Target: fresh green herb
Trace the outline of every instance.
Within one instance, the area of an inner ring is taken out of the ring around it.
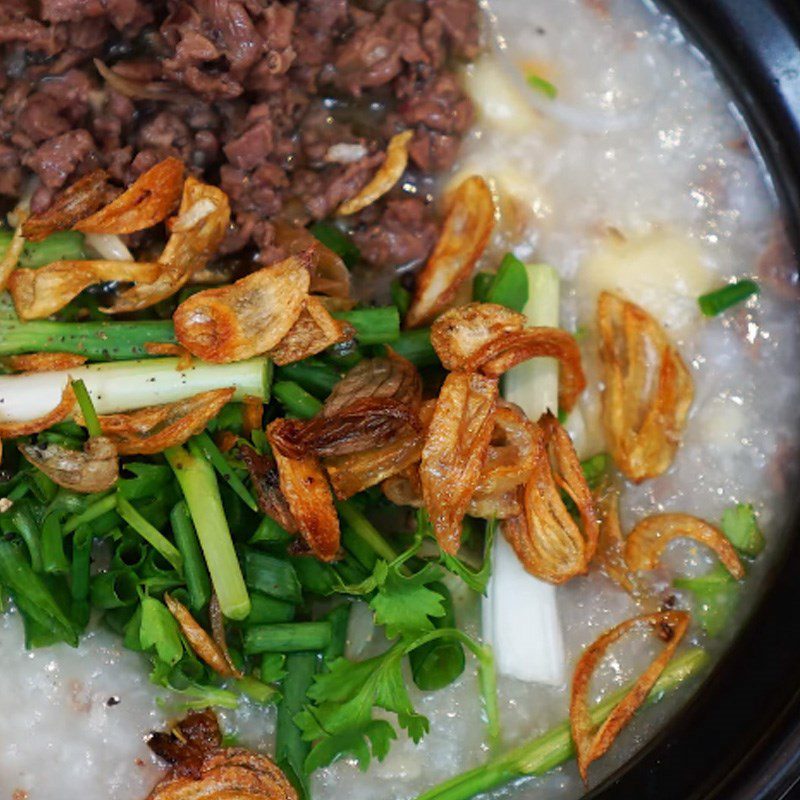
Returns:
[[[19,260],[19,266],[26,268],[38,268],[56,261],[65,260],[81,260],[85,258],[85,253],[83,248],[84,238],[82,234],[74,231],[59,231],[51,234],[39,242],[26,241]],[[6,252],[13,237],[13,232],[8,230],[0,230],[0,259]]]
[[[692,592],[695,601],[693,605],[694,615],[704,630],[712,637],[718,636],[726,629],[738,602],[740,585],[722,564],[717,564],[704,575],[694,578],[676,578],[673,582],[674,587]]]
[[[759,293],[761,289],[755,281],[748,279],[742,279],[699,297],[698,301],[701,311],[705,316],[712,317],[717,315]]]
[[[224,454],[218,448],[211,437],[204,431],[195,436],[194,440],[202,452],[220,476],[252,511],[257,512],[258,507],[250,492],[236,473],[234,467],[230,465]]]
[[[375,552],[378,556],[386,561],[391,562],[398,558],[398,555],[387,541],[358,508],[352,499],[336,503],[337,510],[342,520],[349,526],[350,530]]]
[[[361,256],[360,250],[349,235],[333,223],[325,222],[316,222],[310,228],[310,232],[324,245],[341,257],[348,269],[352,269],[358,262]]]
[[[64,552],[63,539],[63,533],[58,514],[52,513],[46,516],[42,525],[41,542],[42,562],[43,572],[50,574],[66,574],[69,570],[69,563]]]
[[[411,304],[412,299],[412,295],[410,291],[402,286],[400,279],[396,277],[391,284],[390,289],[392,301],[399,313],[401,317],[405,317]]]
[[[431,343],[429,328],[402,331],[395,341],[390,344],[396,353],[409,360],[419,368],[439,365],[439,359]]]
[[[351,607],[351,602],[346,602],[337,606],[328,613],[325,618],[331,627],[331,638],[329,643],[323,653],[323,659],[326,664],[344,656],[346,646]]]
[[[113,511],[115,516],[118,508],[118,495],[112,492],[111,494],[99,496],[81,511],[67,518],[64,523],[63,528],[65,534],[68,534],[76,530],[81,525],[96,521],[108,513]],[[120,495],[124,498],[124,494],[118,489]]]
[[[388,306],[384,307],[356,309],[344,312],[336,312],[332,315],[337,319],[347,323],[355,329],[357,341],[362,345],[370,345],[391,343],[397,340],[400,334],[400,315],[397,306]]]
[[[139,599],[137,590],[139,581],[137,575],[130,568],[124,568],[99,573],[91,579],[91,594],[92,606],[104,610],[134,606]]]
[[[529,286],[526,265],[510,252],[503,257],[501,264],[485,292],[485,302],[494,303],[505,306],[519,312],[523,310],[528,301],[529,293]]]
[[[721,527],[724,534],[740,552],[750,557],[756,557],[761,553],[765,545],[764,536],[758,525],[755,513],[752,504],[739,504],[724,510],[721,522]]]
[[[485,595],[488,583],[492,570],[491,553],[497,529],[497,523],[494,519],[486,523],[486,531],[484,543],[482,564],[479,570],[473,570],[457,557],[441,551],[441,562],[446,569],[458,576],[476,593]]]
[[[283,407],[287,414],[302,419],[308,419],[316,415],[322,408],[322,403],[312,395],[307,392],[298,384],[293,381],[277,381],[273,386],[273,395]]]
[[[257,625],[246,627],[244,638],[244,649],[246,654],[277,653],[290,653],[308,651],[322,651],[330,645],[332,630],[329,621],[313,622],[283,623],[268,625]]]
[[[477,273],[473,279],[472,296],[473,301],[478,302],[487,302],[487,295],[490,287],[495,277],[494,273],[481,271]]]
[[[102,436],[102,431],[97,413],[85,385],[83,380],[79,379],[72,381],[71,385],[74,393],[88,433],[90,437],[95,437]]]
[[[600,487],[606,478],[611,467],[612,462],[610,456],[606,453],[599,453],[581,462],[581,467],[588,486],[590,490],[594,491]]]
[[[189,605],[192,610],[198,612],[204,607],[210,598],[211,590],[210,580],[193,524],[185,501],[181,500],[173,508],[170,514],[170,522],[177,547],[181,554],[183,561],[184,575],[189,596]]]
[[[294,620],[295,614],[295,604],[270,597],[254,590],[251,594],[251,612],[242,623],[247,626],[290,622]]]
[[[153,648],[161,661],[173,667],[182,658],[184,650],[177,622],[164,604],[152,597],[143,597],[141,604],[141,618],[139,636],[142,647],[146,650]]]
[[[556,98],[558,94],[558,91],[556,86],[542,77],[536,74],[528,74],[526,79],[527,83],[530,87],[543,94],[551,100]]]
[[[301,586],[294,566],[288,561],[274,556],[248,549],[245,554],[244,564],[247,585],[251,588],[273,598],[295,604],[301,602],[302,598]]]
[[[317,397],[326,398],[341,378],[340,372],[330,365],[317,359],[311,358],[281,367],[277,371],[278,378],[283,382],[294,382],[311,394]]]
[[[178,572],[182,572],[183,560],[178,549],[134,508],[123,496],[117,495],[117,511],[124,521],[167,560]]]

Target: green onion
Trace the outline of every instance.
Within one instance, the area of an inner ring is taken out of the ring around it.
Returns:
[[[581,462],[581,467],[588,486],[593,491],[598,488],[606,477],[612,464],[610,456],[606,453],[599,453]]]
[[[173,508],[170,514],[170,521],[176,544],[183,558],[183,567],[190,603],[190,608],[196,612],[200,611],[206,604],[210,598],[211,590],[210,580],[193,524],[185,501],[181,500]]]
[[[82,234],[74,231],[60,231],[51,234],[39,242],[26,242],[22,251],[19,261],[19,266],[26,268],[37,268],[61,260],[81,260],[85,258],[85,253],[83,248],[84,238]],[[0,230],[0,259],[6,252],[13,237],[13,231]]]
[[[391,284],[390,289],[392,301],[399,313],[401,317],[405,316],[412,302],[412,296],[411,292],[402,286],[399,278],[395,278]]]
[[[676,588],[689,591],[694,595],[693,614],[703,629],[712,637],[719,636],[726,628],[737,606],[740,585],[722,564],[716,564],[710,571],[703,575],[693,578],[675,578],[672,585]]]
[[[400,334],[400,315],[397,307],[393,306],[360,309],[344,312],[336,312],[332,315],[337,319],[348,323],[355,329],[357,341],[363,345],[383,344],[395,342]]]
[[[331,638],[329,643],[323,653],[323,659],[325,663],[330,663],[339,658],[344,656],[346,647],[351,608],[351,602],[345,602],[334,608],[326,615],[325,620],[330,623],[331,629]]]
[[[486,302],[487,294],[495,276],[492,272],[477,272],[473,280],[472,293],[472,300],[475,302]]]
[[[399,355],[410,361],[419,368],[439,365],[439,359],[431,343],[429,327],[419,329],[403,331],[397,339],[391,343],[392,349]]]
[[[63,529],[65,534],[75,531],[80,525],[95,521],[107,513],[112,511],[116,512],[118,502],[116,494],[113,493],[102,497],[91,504],[84,510],[67,518],[64,523]]]
[[[252,550],[247,550],[245,556],[245,572],[247,585],[252,589],[259,591],[273,598],[296,604],[302,601],[302,592],[298,577],[293,565],[286,560]]]
[[[234,681],[234,687],[238,691],[257,703],[262,705],[266,705],[274,700],[277,693],[275,687],[263,682],[252,676],[245,676]]]
[[[11,528],[15,532],[22,538],[28,550],[32,569],[36,572],[41,572],[43,568],[43,562],[39,527],[32,515],[27,499],[24,503],[15,503],[7,513]]]
[[[249,508],[258,513],[258,505],[247,488],[209,435],[204,431],[195,436],[194,440],[220,476]]]
[[[249,544],[267,543],[270,544],[287,544],[294,538],[282,526],[270,517],[264,516],[252,536],[249,540]]]
[[[361,255],[360,251],[349,235],[336,225],[328,222],[316,222],[310,228],[310,232],[325,246],[341,257],[347,267],[351,270],[360,259]]]
[[[741,504],[728,508],[723,513],[721,524],[722,531],[731,542],[737,550],[750,557],[755,557],[761,553],[765,545],[764,536],[758,525],[752,504]]]
[[[93,540],[91,530],[87,527],[80,527],[73,536],[73,542],[71,576],[71,587],[72,597],[77,601],[84,602],[89,598],[91,556]]]
[[[335,503],[340,516],[347,524],[355,535],[362,539],[379,557],[391,563],[399,556],[381,534],[351,501],[347,500]]]
[[[293,381],[307,391],[318,397],[326,397],[341,378],[340,373],[330,365],[316,359],[311,358],[278,368],[277,374],[281,381]]]
[[[255,590],[251,595],[251,613],[243,620],[243,624],[247,626],[290,622],[294,620],[295,608],[294,604],[270,597]]]
[[[497,789],[526,776],[540,776],[571,759],[575,753],[569,722],[564,722],[539,737],[487,762],[476,768],[453,778],[419,795],[416,800],[471,800],[477,795]],[[645,704],[652,705],[702,671],[708,663],[708,655],[702,649],[692,649],[674,658],[667,666],[648,695]],[[594,725],[599,727],[630,689],[624,688],[606,698],[591,710],[590,715]]]
[[[92,605],[101,609],[110,609],[133,606],[139,600],[137,591],[138,581],[136,574],[132,570],[126,569],[100,573],[92,578],[90,588]]]
[[[250,613],[250,601],[231,536],[213,468],[205,459],[195,443],[189,442],[189,453],[181,447],[171,447],[163,452],[175,474],[182,490],[199,539],[211,579],[223,614],[230,619],[242,620]]]
[[[50,574],[66,574],[69,570],[69,563],[64,552],[63,541],[63,534],[58,515],[50,513],[46,516],[42,526],[41,542],[42,566],[44,572]]]
[[[286,674],[282,686],[282,699],[278,705],[276,729],[275,758],[278,765],[297,789],[300,800],[309,800],[308,780],[304,764],[311,748],[310,743],[303,740],[301,732],[294,722],[295,717],[303,710],[308,700],[307,694],[312,684],[317,669],[318,657],[312,652],[289,654],[286,658]]]
[[[332,636],[332,627],[329,621],[317,622],[281,623],[269,625],[261,625],[248,627],[244,634],[244,649],[247,654],[274,653],[284,653],[325,650],[330,644]]]
[[[718,290],[703,295],[698,298],[700,309],[705,316],[713,317],[759,293],[760,289],[756,282],[748,279],[743,279],[734,283],[729,284]]]
[[[111,561],[111,569],[131,569],[135,571],[141,567],[147,554],[147,548],[144,542],[137,537],[135,538],[126,538],[117,543]]]
[[[529,283],[526,265],[510,252],[503,257],[501,264],[485,292],[485,302],[499,304],[520,312],[525,308],[529,297]]]
[[[102,436],[102,431],[96,410],[87,390],[83,380],[79,379],[71,381],[71,385],[74,393],[88,433],[90,437],[95,437]]]
[[[527,84],[532,88],[543,94],[551,100],[556,98],[558,94],[558,91],[556,86],[539,75],[533,74],[529,74],[526,79]]]
[[[182,569],[182,556],[176,547],[135,509],[123,496],[117,494],[117,511],[124,521],[137,533],[163,556],[179,573]]]
[[[414,683],[424,691],[436,691],[453,683],[464,671],[466,664],[466,658],[463,647],[460,642],[450,639],[442,639],[428,642],[410,652],[409,657]],[[441,581],[429,584],[430,589],[440,594],[444,599],[443,607],[445,611],[445,615],[434,620],[435,628],[452,628],[456,627],[455,612],[452,596],[448,588]]]
[[[298,384],[292,381],[278,381],[272,386],[273,395],[283,407],[287,414],[302,419],[309,419],[321,411],[323,404],[316,398],[307,392]]]

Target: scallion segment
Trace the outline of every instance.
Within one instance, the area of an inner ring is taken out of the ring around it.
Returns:
[[[88,433],[90,437],[97,437],[102,435],[102,431],[96,410],[83,380],[80,379],[72,381],[71,385],[75,396]]]
[[[511,253],[506,253],[496,273],[485,290],[485,302],[499,304],[520,312],[525,308],[529,298],[529,283],[526,265]]]
[[[728,508],[723,512],[721,527],[724,534],[739,551],[748,557],[756,557],[761,553],[765,545],[764,537],[757,522],[752,504],[739,504]]]
[[[558,94],[558,89],[554,84],[539,75],[531,73],[526,76],[526,81],[529,86],[552,100],[556,98]]]
[[[222,503],[214,470],[204,457],[197,444],[190,442],[188,451],[182,447],[169,447],[164,453],[177,478],[184,496],[197,533],[213,586],[218,598],[222,612],[228,618],[242,620],[250,613],[250,600],[233,543]]]
[[[357,309],[345,312],[336,312],[332,315],[337,319],[347,323],[355,329],[356,338],[359,343],[363,345],[384,344],[396,341],[400,334],[400,315],[397,306]]]
[[[183,568],[191,609],[196,612],[200,611],[210,599],[211,589],[209,576],[196,533],[185,501],[181,500],[172,509],[170,513],[170,521],[175,541],[183,559]]]
[[[324,245],[341,257],[347,267],[351,270],[361,257],[360,250],[350,236],[335,224],[327,222],[316,222],[310,228],[310,232]]]
[[[25,268],[38,268],[59,260],[83,260],[86,256],[84,249],[84,238],[81,233],[73,231],[59,231],[51,234],[39,242],[26,241],[19,260],[19,266]],[[0,258],[4,257],[13,237],[13,231],[5,230],[0,230]]]
[[[703,314],[708,317],[713,317],[759,293],[761,288],[755,281],[748,279],[742,279],[711,292],[698,297],[698,303]]]
[[[395,341],[391,343],[392,349],[399,355],[410,361],[419,368],[439,365],[439,358],[431,343],[429,327],[419,329],[403,331]]]
[[[208,434],[204,431],[195,436],[193,440],[220,476],[252,511],[257,512],[258,508],[257,504],[250,492],[236,473],[225,457]]]
[[[260,625],[248,627],[245,631],[244,640],[244,649],[247,654],[274,653],[287,653],[309,651],[323,651],[331,644],[332,630],[331,622],[326,621],[314,622],[282,623],[268,625]]]
[[[316,415],[322,408],[323,404],[294,381],[277,381],[272,388],[274,397],[282,406],[287,414],[302,419],[308,419]]]

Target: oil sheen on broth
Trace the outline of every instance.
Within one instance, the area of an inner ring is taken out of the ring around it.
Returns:
[[[758,592],[758,582],[779,545],[785,456],[794,447],[798,386],[795,379],[797,320],[793,305],[766,286],[758,299],[722,319],[705,320],[697,309],[696,296],[736,276],[754,275],[775,230],[777,206],[731,100],[700,56],[687,45],[673,22],[639,0],[491,0],[487,7],[502,47],[468,68],[465,78],[478,108],[477,124],[465,143],[458,172],[485,174],[507,200],[496,248],[485,257],[490,264],[514,239],[518,256],[554,264],[563,278],[562,325],[573,331],[590,324],[599,289],[621,290],[664,323],[691,369],[697,391],[688,428],[673,468],[661,478],[624,490],[622,523],[660,511],[683,511],[715,521],[732,502],[753,502],[768,539],[767,551],[750,574],[740,616]],[[9,800],[16,789],[32,800],[57,800],[65,791],[84,800],[136,800],[146,795],[158,772],[142,736],[162,724],[170,711],[155,702],[162,693],[147,682],[146,664],[101,630],[89,636],[77,651],[61,646],[25,654],[19,620],[12,614],[0,620],[0,671],[4,676],[0,721],[0,799]],[[346,760],[316,774],[316,800],[402,800],[480,761],[486,757],[474,671],[468,670],[456,684],[440,692],[415,698],[420,711],[431,719],[431,732],[419,747],[402,740],[366,776]],[[570,669],[584,645],[635,611],[631,601],[597,573],[557,589]],[[501,708],[507,745],[529,739],[567,716],[568,687],[550,688],[501,679]],[[591,334],[583,351],[591,386],[567,424],[583,458],[600,450],[596,356]],[[626,760],[685,696],[638,716],[592,775],[597,778]],[[497,795],[518,798],[575,798],[584,792],[573,765]],[[273,713],[246,706],[221,715],[226,726],[252,747],[270,747],[274,724]],[[623,683],[637,665],[622,649],[602,668],[597,690]],[[361,657],[382,645],[372,640],[368,616],[354,613],[351,635]],[[698,573],[709,566],[704,553],[675,544],[668,554]],[[524,85],[523,73],[534,72],[558,88],[555,100]],[[467,607],[463,613],[467,628],[477,633],[480,609]]]

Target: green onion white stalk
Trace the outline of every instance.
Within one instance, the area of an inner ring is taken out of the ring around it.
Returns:
[[[177,369],[179,358],[167,358],[90,364],[68,370],[26,374],[0,376],[0,422],[22,422],[42,416],[57,407],[68,381],[83,380],[98,414],[118,413],[156,404],[175,402],[209,390],[236,386],[235,401],[251,395],[268,400],[272,363],[261,357],[245,361],[218,365],[195,361],[186,369]]]
[[[504,537],[498,535],[493,546],[493,570],[483,607],[483,637],[494,649],[498,672],[524,681],[556,685],[564,684],[566,674],[563,635],[557,607],[555,586],[535,578],[526,572]],[[522,364],[510,371],[505,380],[505,395],[508,400],[519,405],[530,419],[535,421],[547,410],[558,413],[558,362],[551,358],[536,358]],[[524,310],[530,326],[557,326],[559,317],[559,278],[554,269],[546,265],[526,265],[529,283],[529,298]]]

